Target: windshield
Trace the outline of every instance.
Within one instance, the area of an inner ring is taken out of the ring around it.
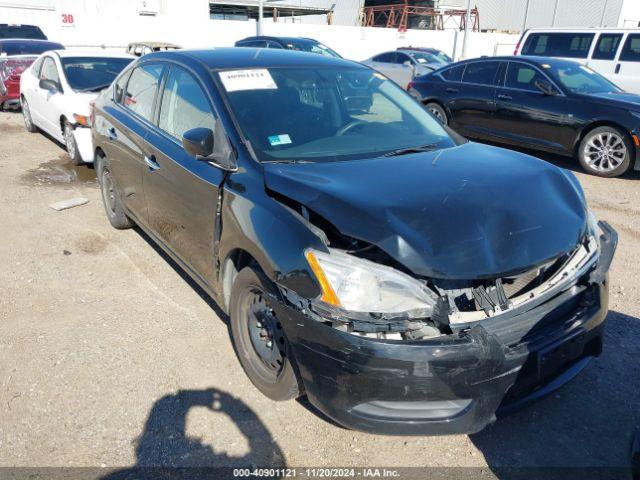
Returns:
[[[420,63],[448,63],[451,61],[447,55],[441,52],[440,56],[436,53],[416,52],[412,52],[408,54],[417,62]]]
[[[7,56],[26,55],[37,55],[50,50],[65,49],[60,43],[41,41],[35,42],[25,41],[21,41],[8,41],[0,42],[0,54],[6,54]]]
[[[285,44],[286,49],[293,50],[301,51],[320,54],[331,57],[342,58],[339,54],[323,44],[310,41],[287,41],[283,44]]]
[[[67,81],[73,90],[80,91],[87,91],[100,90],[109,86],[114,79],[133,59],[125,58],[89,57],[68,57],[60,59],[62,64]]]
[[[598,73],[586,66],[575,64],[570,65],[554,66],[547,69],[557,81],[563,85],[568,90],[574,93],[582,94],[605,93],[617,92],[621,91],[617,86]]]
[[[327,67],[282,68],[225,71],[219,73],[220,79],[227,93],[231,108],[243,132],[261,161],[334,161],[375,157],[406,149],[434,149],[455,146],[454,142],[438,121],[393,82],[377,72],[357,67]]]

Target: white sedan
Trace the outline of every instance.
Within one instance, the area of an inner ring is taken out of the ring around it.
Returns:
[[[76,165],[93,162],[94,156],[90,127],[91,123],[91,104],[101,90],[109,86],[114,79],[134,58],[129,55],[100,51],[96,52],[83,50],[54,50],[43,53],[22,75],[20,83],[22,108],[26,129],[32,133],[40,129],[66,145],[69,156]]]

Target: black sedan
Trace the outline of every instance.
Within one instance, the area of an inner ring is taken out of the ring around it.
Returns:
[[[232,49],[152,53],[137,60],[96,100],[93,128],[97,172],[107,217],[116,229],[139,225],[209,293],[229,316],[232,338],[241,364],[254,385],[271,399],[284,400],[306,394],[313,404],[343,425],[367,431],[410,434],[475,432],[494,420],[498,409],[503,413],[535,399],[568,381],[600,353],[608,300],[607,273],[616,247],[616,232],[591,214],[574,174],[527,155],[471,142],[449,131],[396,84],[363,65],[335,58],[276,49]],[[356,89],[370,97],[367,110],[346,91]]]
[[[640,171],[640,96],[626,93],[596,72],[585,66],[568,60],[519,56],[515,57],[491,57],[460,62],[418,78],[409,85],[409,92],[423,102],[435,116],[465,136],[570,156],[578,159],[585,171],[599,176],[610,177],[618,176],[633,168]]]

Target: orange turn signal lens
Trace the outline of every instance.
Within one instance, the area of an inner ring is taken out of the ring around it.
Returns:
[[[305,250],[305,257],[315,276],[320,285],[322,292],[321,300],[324,302],[337,307],[342,306],[336,294],[328,280],[317,259],[311,250]]]
[[[73,114],[76,123],[80,125],[86,126],[90,126],[90,118],[87,116],[77,114]]]
[[[639,140],[637,135],[633,134],[635,135],[632,135],[633,140],[636,147],[640,147],[640,140]]]

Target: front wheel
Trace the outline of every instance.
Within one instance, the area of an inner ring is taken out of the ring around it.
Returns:
[[[64,138],[66,147],[68,154],[74,165],[80,166],[84,163],[80,155],[75,138],[73,132],[74,132],[73,127],[68,123],[70,122],[65,122],[64,129]]]
[[[586,134],[580,145],[578,154],[580,163],[584,170],[592,174],[603,177],[616,177],[625,173],[631,166],[631,160],[633,147],[627,135],[614,127],[605,126],[594,129]]]
[[[443,107],[439,104],[434,102],[426,103],[426,109],[431,113],[444,125],[448,125],[448,120],[446,112]]]
[[[289,354],[286,341],[282,327],[274,311],[269,305],[268,296],[276,293],[272,284],[261,272],[250,267],[245,267],[238,274],[234,282],[230,302],[230,318],[232,338],[240,362],[245,372],[253,384],[266,396],[277,401],[293,399],[299,396],[301,390]]]

